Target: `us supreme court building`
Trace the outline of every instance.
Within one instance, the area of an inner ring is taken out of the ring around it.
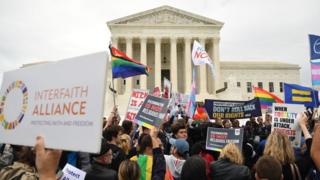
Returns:
[[[148,10],[124,17],[109,21],[107,25],[110,30],[112,45],[143,64],[150,66],[152,69],[149,76],[142,75],[125,79],[114,79],[117,102],[121,116],[125,113],[130,95],[133,89],[149,89],[151,93],[154,87],[162,87],[164,78],[170,79],[172,86],[172,92],[177,92],[189,94],[191,90],[193,64],[191,58],[193,41],[196,40],[204,47],[213,61],[215,66],[215,76],[213,80],[210,68],[206,65],[196,66],[196,73],[197,101],[201,101],[207,98],[214,99],[239,100],[247,100],[253,98],[254,94],[252,90],[252,86],[260,87],[273,93],[283,99],[283,82],[299,84],[300,75],[299,73],[300,67],[297,65],[272,61],[234,61],[220,60],[219,49],[221,39],[220,34],[224,23],[211,18],[202,16],[169,6],[162,6],[157,8]],[[110,110],[113,105],[112,94],[108,87],[107,89],[106,108]],[[111,66],[108,77],[108,86],[112,82]]]

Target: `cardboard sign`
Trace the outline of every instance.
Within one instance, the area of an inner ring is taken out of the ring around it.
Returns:
[[[35,142],[36,136],[40,135],[44,137],[47,149],[49,148],[97,153],[100,149],[102,126],[103,109],[105,93],[105,87],[107,68],[107,56],[106,52],[102,52],[55,62],[31,66],[24,68],[4,73],[4,78],[0,93],[0,142],[19,145],[34,146]]]
[[[283,104],[275,103],[273,104],[272,115],[272,119],[273,117],[272,124],[272,131],[280,131],[288,135],[289,139],[294,147],[300,147],[301,145],[301,130],[297,120],[297,117],[298,113],[302,112],[306,109],[303,105],[289,104]]]
[[[83,171],[67,163],[63,169],[63,171],[62,169],[63,174],[60,179],[61,180],[84,180],[86,175],[86,172]]]
[[[210,118],[213,119],[221,118],[222,119],[243,119],[253,117],[257,117],[262,115],[261,110],[260,103],[258,98],[254,98],[254,99],[247,101],[234,101],[218,100],[214,100],[206,99],[205,102],[205,107],[207,111]]]
[[[148,128],[159,127],[165,116],[167,112],[169,101],[169,99],[162,98],[153,96],[149,94],[143,103],[138,113],[135,118],[138,124]]]
[[[233,143],[238,146],[240,150],[242,150],[243,136],[244,132],[242,128],[237,129],[233,129],[217,128],[209,127],[207,131],[206,148],[208,150],[221,151],[224,147],[225,145],[229,143]]]
[[[150,91],[146,90],[134,89],[131,94],[128,105],[127,111],[125,117],[126,120],[134,121],[135,117],[139,110],[146,97],[148,96],[149,92]]]

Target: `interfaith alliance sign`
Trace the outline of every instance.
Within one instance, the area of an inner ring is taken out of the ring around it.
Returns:
[[[77,151],[94,152],[99,152],[100,148],[102,129],[102,122],[107,66],[107,56],[106,52],[102,52],[55,62],[31,66],[4,73],[4,77],[0,93],[0,143],[7,143],[21,145],[33,146],[37,135],[44,136],[47,147],[52,148]]]

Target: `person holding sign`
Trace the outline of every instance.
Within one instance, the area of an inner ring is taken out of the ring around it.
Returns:
[[[249,168],[243,165],[243,158],[241,153],[239,149],[235,144],[231,143],[228,143],[222,150],[218,161],[216,161],[210,165],[211,172],[210,174],[212,179],[231,179],[246,180],[250,180],[251,176]]]
[[[140,180],[150,180],[148,179],[157,180],[163,180],[165,175],[166,169],[165,159],[162,150],[160,147],[161,140],[158,137],[158,129],[154,128],[152,129],[151,130],[150,135],[148,134],[143,134],[139,137],[138,142],[138,149],[137,147],[139,154],[137,155],[132,157],[131,160],[136,161],[138,162],[141,172],[141,176]]]

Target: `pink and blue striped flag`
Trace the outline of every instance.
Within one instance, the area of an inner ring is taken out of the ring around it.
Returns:
[[[196,86],[195,77],[196,71],[195,73],[195,68],[193,68],[193,74],[192,85],[190,94],[189,99],[187,105],[187,111],[186,111],[188,116],[191,118],[193,117],[195,111],[196,105]]]
[[[312,84],[314,87],[319,86],[320,86],[320,63],[312,63],[311,61],[311,66],[312,80]]]
[[[310,48],[310,55],[311,71],[312,85],[314,89],[320,90],[320,36],[310,34],[309,36]]]

